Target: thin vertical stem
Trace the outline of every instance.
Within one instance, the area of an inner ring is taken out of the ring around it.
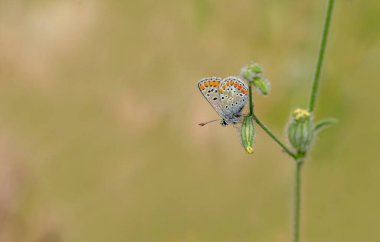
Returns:
[[[334,7],[334,0],[328,0],[328,4],[327,9],[325,20],[323,27],[322,36],[321,42],[319,50],[317,64],[315,70],[311,91],[309,103],[309,111],[310,113],[314,112],[318,90],[319,82],[321,78],[321,74],[326,48],[327,41],[329,34],[330,25]],[[293,242],[299,242],[300,235],[300,231],[301,205],[301,171],[303,160],[295,159],[296,163],[295,171],[294,184],[294,219],[293,238]]]
[[[253,101],[252,88],[252,84],[250,83],[248,83],[249,91],[249,114],[252,115],[253,115]]]
[[[327,41],[328,38],[330,25],[333,11],[334,0],[328,0],[328,5],[323,30],[318,57],[315,71],[313,81],[311,93],[309,101],[309,109],[308,107],[309,112],[313,112],[315,110],[316,100],[321,73],[322,67],[323,64]]]
[[[312,86],[310,97],[308,110],[312,113],[315,109],[318,90],[321,74],[322,67],[328,38],[330,25],[333,12],[334,0],[328,0],[328,3],[326,15],[324,23],[321,42],[315,71]],[[294,189],[294,219],[293,238],[293,242],[299,242],[300,235],[300,231],[301,207],[301,183],[302,185],[301,175],[303,160],[302,158],[300,159],[295,159],[295,166]]]
[[[271,130],[258,119],[253,112],[252,88],[250,83],[249,86],[249,102],[250,114],[254,117],[255,121],[275,142],[283,148],[285,152],[295,160],[294,192],[294,204],[293,217],[294,221],[293,226],[293,242],[299,242],[300,235],[300,231],[301,205],[301,177],[302,165],[304,161],[305,154],[294,153],[282,142],[273,134]],[[329,31],[333,10],[334,0],[328,0],[327,10],[323,28],[322,36],[316,67],[313,80],[308,109],[311,113],[315,111],[316,100],[321,73],[327,42]]]
[[[300,221],[301,201],[301,172],[303,161],[298,159],[295,163],[295,167],[294,186],[294,214],[294,222],[293,227],[294,225],[293,232],[293,242],[299,242],[300,232]]]

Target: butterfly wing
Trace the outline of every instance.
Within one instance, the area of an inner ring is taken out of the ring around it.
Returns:
[[[220,96],[222,113],[226,114],[229,119],[232,119],[239,115],[248,101],[248,87],[246,83],[240,79],[236,77],[231,76],[223,79],[220,84]]]
[[[198,81],[198,87],[201,92],[206,99],[218,114],[223,118],[224,118],[223,111],[221,107],[221,103],[219,89],[220,84],[222,80],[222,78],[214,77],[207,77]]]

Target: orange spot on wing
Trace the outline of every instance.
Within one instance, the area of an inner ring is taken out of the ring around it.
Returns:
[[[221,88],[220,91],[221,95],[223,92],[223,90]]]
[[[209,85],[208,82],[205,82],[204,85],[206,87],[210,86]]]
[[[221,87],[224,89],[226,89],[226,86],[224,85]]]
[[[238,85],[237,81],[236,83],[235,81],[234,86],[237,87]]]
[[[206,88],[202,85],[201,87],[200,85],[200,89],[203,90]]]
[[[242,88],[242,86],[240,84],[238,87],[238,90],[241,90]]]

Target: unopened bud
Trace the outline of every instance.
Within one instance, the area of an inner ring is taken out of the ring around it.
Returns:
[[[313,129],[312,116],[307,110],[301,109],[296,109],[292,114],[291,120],[290,120],[287,131],[289,140],[293,147],[300,153],[306,153],[312,141],[313,135]]]
[[[270,84],[268,80],[262,76],[263,70],[263,68],[257,64],[249,64],[249,65],[242,68],[240,73],[242,77],[248,81],[250,83],[264,95],[265,95],[269,94],[270,90]]]
[[[259,77],[255,77],[252,82],[255,87],[264,95],[268,95],[270,91],[271,87],[270,84],[267,79]]]
[[[253,149],[254,138],[255,134],[254,121],[252,116],[248,116],[244,117],[241,127],[241,138],[242,144],[244,148],[248,154],[252,154],[254,150]]]
[[[241,76],[245,78],[248,81],[253,81],[253,78],[261,74],[263,71],[262,67],[257,64],[250,64],[246,66],[244,66],[241,70]]]

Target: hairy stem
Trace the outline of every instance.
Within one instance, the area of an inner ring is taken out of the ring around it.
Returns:
[[[327,11],[324,24],[322,36],[316,67],[313,80],[310,98],[309,101],[309,109],[308,107],[309,112],[314,112],[316,103],[316,98],[317,96],[320,79],[322,67],[323,64],[327,41],[328,38],[330,25],[333,11],[334,0],[328,0],[328,4]]]

